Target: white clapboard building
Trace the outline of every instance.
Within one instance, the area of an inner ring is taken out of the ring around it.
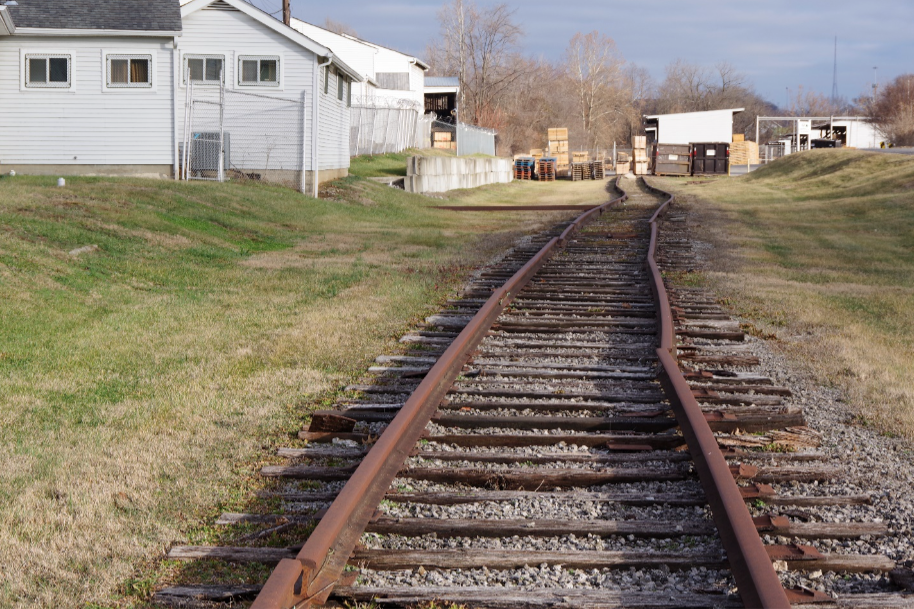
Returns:
[[[348,170],[349,104],[351,83],[363,78],[325,47],[241,0],[20,0],[0,7],[0,170],[35,174],[177,176],[184,125],[184,105],[188,77],[201,92],[224,78],[227,89],[304,101],[301,140],[305,168],[323,180],[345,175]]]

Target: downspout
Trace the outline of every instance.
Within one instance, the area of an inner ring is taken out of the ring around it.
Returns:
[[[318,155],[318,134],[320,96],[322,92],[320,85],[320,76],[322,69],[327,67],[332,63],[333,57],[332,52],[328,57],[326,62],[318,64],[314,72],[313,81],[312,110],[311,139],[312,195],[314,198],[318,198],[318,176],[319,172]]]
[[[173,106],[172,110],[173,114],[173,177],[176,181],[180,179],[179,174],[180,169],[179,154],[180,149],[177,137],[178,98],[181,80],[178,55],[179,57],[178,42],[176,37],[173,41],[172,57],[173,79],[172,89],[173,95]]]

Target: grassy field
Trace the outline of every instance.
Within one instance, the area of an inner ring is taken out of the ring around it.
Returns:
[[[337,182],[317,201],[291,191],[254,184],[192,184],[147,180],[71,178],[63,189],[52,178],[4,177],[0,181],[0,607],[100,607],[137,605],[178,567],[159,562],[170,544],[205,541],[214,534],[209,525],[220,510],[243,505],[260,482],[254,474],[272,447],[294,438],[312,406],[329,399],[379,353],[394,350],[399,333],[433,309],[475,266],[522,235],[565,217],[555,213],[471,214],[433,210],[439,200],[410,195],[363,179],[397,171],[405,155],[354,160],[354,176]],[[507,203],[605,202],[605,182],[544,184],[518,183],[450,194],[452,200]]]
[[[763,332],[777,335],[776,345],[807,366],[821,381],[845,388],[859,424],[877,426],[883,433],[914,438],[914,277],[914,158],[831,149],[792,155],[740,179],[721,179],[708,184],[686,185],[684,180],[663,179],[656,182],[676,192],[702,220],[706,235],[719,246],[709,279],[712,285]]]

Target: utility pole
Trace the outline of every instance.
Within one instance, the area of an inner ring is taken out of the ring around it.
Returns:
[[[290,0],[283,0],[283,6],[282,10],[283,14],[283,23],[288,26],[292,25],[291,24],[291,11]]]
[[[838,75],[837,60],[837,36],[835,36],[834,59],[833,77],[832,96],[831,100],[833,105],[837,105],[839,96],[837,79]]]
[[[872,89],[873,87],[873,99],[875,100],[878,94],[878,66],[874,66],[874,79]]]

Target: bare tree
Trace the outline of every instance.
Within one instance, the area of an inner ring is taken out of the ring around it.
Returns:
[[[439,11],[441,23],[441,37],[430,49],[430,56],[440,63],[439,71],[444,70],[459,77],[461,92],[460,115],[465,122],[495,127],[505,111],[500,102],[502,97],[521,76],[519,45],[523,32],[514,20],[515,12],[506,3],[482,9],[470,0],[454,0]]]
[[[834,100],[829,97],[811,90],[805,89],[803,85],[798,85],[796,95],[789,98],[790,102],[787,109],[788,114],[799,116],[838,116],[844,114],[847,108],[847,102],[840,100]]]
[[[345,23],[336,21],[328,17],[325,20],[323,27],[325,29],[340,35],[346,35],[354,37],[358,37],[358,34],[354,28]]]
[[[587,34],[578,33],[573,36],[565,53],[565,68],[568,80],[573,84],[581,126],[587,140],[587,148],[595,149],[598,142],[612,127],[622,123],[627,113],[625,109],[627,98],[623,74],[624,61],[612,39],[594,31]]]
[[[893,145],[910,146],[914,145],[914,74],[906,74],[898,77],[880,91],[874,102],[872,120],[884,134]]]

